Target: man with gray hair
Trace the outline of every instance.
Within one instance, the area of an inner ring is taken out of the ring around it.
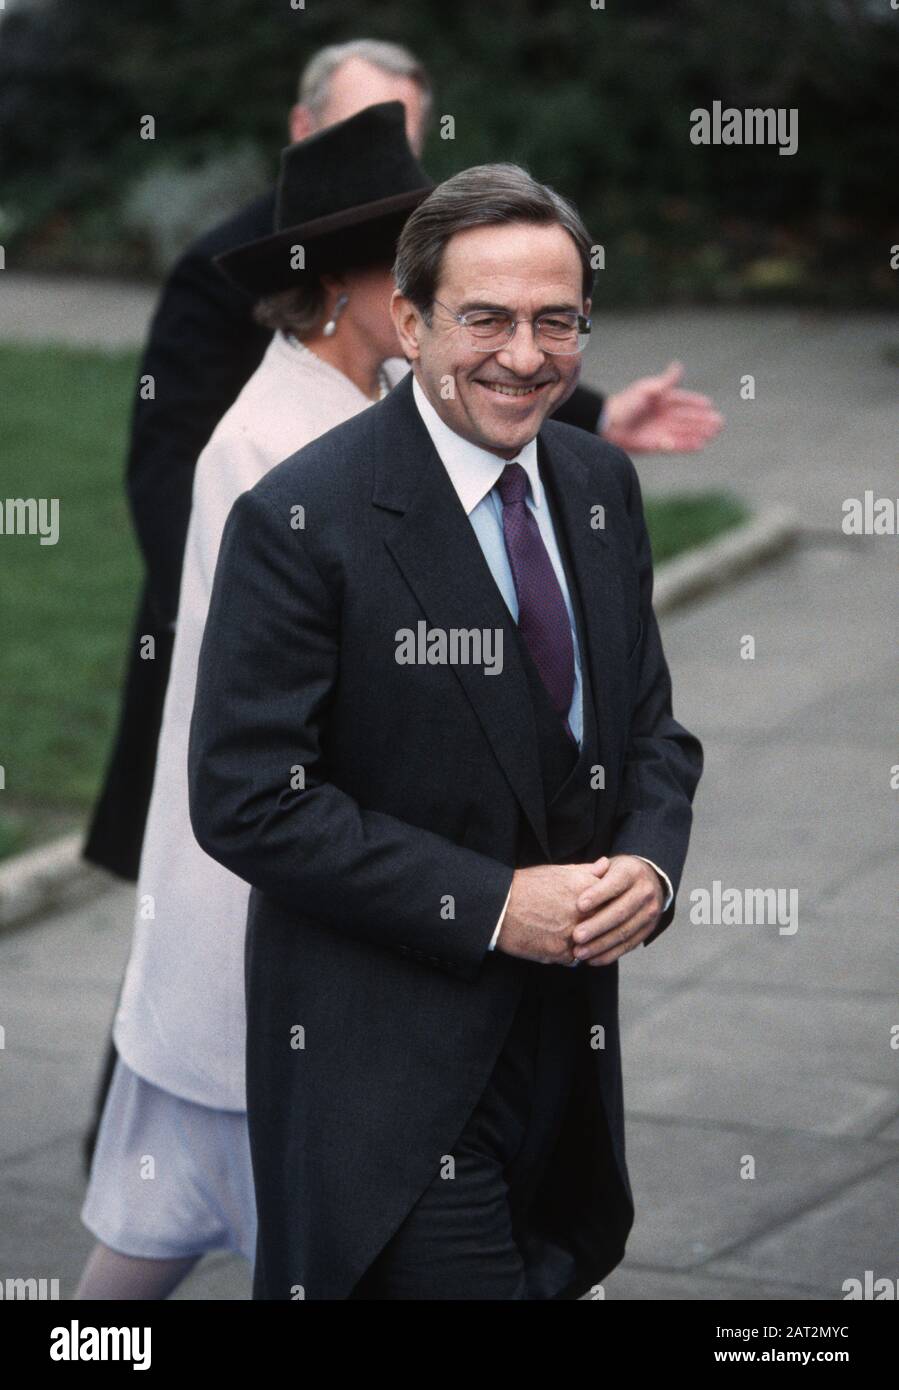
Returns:
[[[395,43],[370,39],[361,39],[328,46],[319,51],[304,68],[298,84],[298,102],[290,114],[290,134],[293,141],[353,114],[351,109],[361,97],[368,106],[387,99],[402,100],[407,108],[407,132],[412,149],[419,155],[431,113],[433,98],[430,80],[423,64],[407,49]],[[376,97],[371,85],[379,80],[376,74],[390,85],[392,97]]]
[[[591,241],[574,207],[512,164],[465,170],[436,188],[408,218],[396,253],[393,322],[412,371],[383,400],[289,457],[235,503],[223,534],[199,665],[189,755],[191,822],[201,848],[252,886],[247,932],[247,1099],[258,1221],[256,1299],[514,1300],[582,1297],[621,1260],[634,1213],[625,1156],[617,991],[619,958],[656,938],[671,921],[689,838],[702,747],[672,716],[670,679],[652,606],[652,562],[636,472],[622,450],[549,417],[574,392],[591,326]],[[422,624],[439,638],[460,629],[492,632],[504,654],[501,671],[433,658],[429,645],[414,661],[397,660],[397,639]]]

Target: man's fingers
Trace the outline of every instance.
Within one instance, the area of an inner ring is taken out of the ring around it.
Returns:
[[[659,436],[661,447],[672,449],[680,449],[694,447],[698,444],[710,442],[719,432],[718,428],[696,424],[688,426],[675,426],[660,432]]]
[[[646,425],[634,438],[629,447],[652,452],[685,452],[699,448],[708,443],[719,434],[723,422],[708,422],[699,420],[685,424],[665,419],[664,423]]]
[[[684,370],[683,365],[680,361],[674,360],[668,366],[659,376],[653,379],[653,383],[656,388],[665,390],[671,388],[682,378]]]
[[[581,963],[593,967],[607,965],[637,948],[646,938],[650,934],[654,924],[650,921],[629,934],[626,938],[610,948],[607,947],[605,940],[601,946],[597,946],[588,957],[581,959]]]
[[[665,419],[688,421],[713,421],[723,423],[723,416],[711,406],[667,400],[661,404],[659,413],[664,415]]]
[[[572,945],[578,957],[585,947],[610,933],[615,934],[637,923],[642,914],[658,907],[650,892],[636,884],[611,902],[604,905],[577,925],[572,934]]]
[[[652,921],[639,917],[626,923],[574,952],[575,958],[582,963],[591,963],[595,960],[602,958],[608,961],[616,958],[636,946],[651,929]]]
[[[670,390],[667,403],[671,405],[699,408],[706,410],[715,409],[713,401],[706,395],[678,388]]]
[[[609,864],[597,882],[589,886],[579,895],[576,905],[579,912],[583,914],[589,913],[623,893],[628,887],[633,874],[625,864]]]

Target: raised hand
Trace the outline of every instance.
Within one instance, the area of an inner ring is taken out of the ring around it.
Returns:
[[[707,396],[678,388],[684,369],[680,362],[674,361],[658,376],[641,378],[607,398],[602,433],[603,437],[630,453],[649,452],[692,452],[703,448],[722,430],[724,419]]]

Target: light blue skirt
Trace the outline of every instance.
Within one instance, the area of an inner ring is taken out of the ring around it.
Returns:
[[[81,1215],[83,1223],[104,1245],[127,1255],[146,1258],[177,1258],[225,1249],[242,1255],[252,1264],[255,1258],[256,1214],[246,1114],[206,1107],[181,1098],[153,1085],[133,1071],[118,1057],[99,1129],[87,1193]]]

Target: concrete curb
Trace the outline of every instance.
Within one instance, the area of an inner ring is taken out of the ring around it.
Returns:
[[[110,876],[82,859],[83,835],[74,832],[0,863],[0,931],[11,929],[51,909],[69,905],[93,896],[111,882]]]
[[[656,576],[654,599],[655,613],[662,615],[706,592],[723,587],[734,578],[788,548],[798,535],[799,523],[794,513],[774,508],[729,531],[713,541],[660,566]],[[95,895],[114,882],[109,875],[85,862],[81,856],[83,838],[77,832],[0,863],[0,932],[18,926],[48,911]]]
[[[795,541],[800,530],[798,516],[788,509],[773,508],[767,510],[702,546],[697,547],[667,562],[658,569],[654,590],[654,608],[658,616],[665,614],[706,592],[723,587],[733,579],[789,548]]]

